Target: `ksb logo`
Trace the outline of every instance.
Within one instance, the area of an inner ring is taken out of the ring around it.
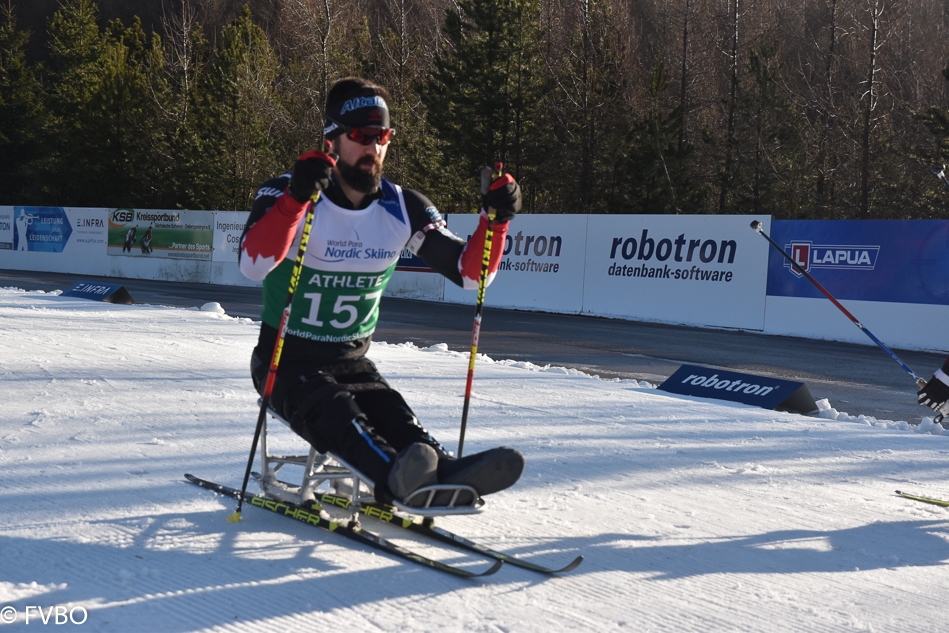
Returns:
[[[135,218],[135,214],[134,210],[128,209],[117,209],[110,215],[110,224],[117,225],[125,224],[134,220]]]
[[[785,252],[790,251],[791,258],[806,272],[814,268],[822,268],[860,270],[874,270],[880,249],[879,245],[868,246],[844,245],[816,245],[811,242],[795,241],[785,246]],[[791,273],[798,277],[803,275],[798,269],[785,260],[784,267],[789,268]]]

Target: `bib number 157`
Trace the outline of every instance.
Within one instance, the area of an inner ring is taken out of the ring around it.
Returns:
[[[382,296],[382,289],[362,295],[338,295],[332,310],[333,318],[327,322],[334,329],[344,330],[355,324],[360,317],[360,308],[369,308],[358,325],[364,325],[372,316]],[[311,302],[308,316],[301,319],[302,323],[317,327],[324,327],[324,321],[320,319],[319,313],[322,300],[322,293],[306,293],[302,295]]]

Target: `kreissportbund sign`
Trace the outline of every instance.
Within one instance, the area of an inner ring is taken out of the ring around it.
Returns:
[[[818,408],[806,385],[803,383],[691,365],[682,365],[676,372],[660,385],[659,389],[671,393],[730,401],[757,406],[762,408],[806,414],[814,413]]]

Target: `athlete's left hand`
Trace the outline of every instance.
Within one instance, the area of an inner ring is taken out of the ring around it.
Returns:
[[[505,174],[494,180],[489,186],[487,193],[483,194],[482,201],[484,209],[490,213],[489,209],[495,209],[495,222],[506,222],[513,218],[521,209],[521,189],[511,174]]]

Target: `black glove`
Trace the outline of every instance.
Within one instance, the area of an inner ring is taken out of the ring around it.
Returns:
[[[518,184],[510,174],[505,174],[492,181],[488,185],[491,170],[488,166],[482,170],[482,200],[483,208],[487,211],[491,208],[496,210],[495,222],[506,222],[513,218],[521,209],[521,192]]]
[[[949,407],[946,406],[949,401],[949,387],[939,375],[941,371],[936,373],[918,393],[918,402],[920,405],[927,406],[936,411],[944,414],[949,413]]]
[[[328,188],[332,171],[336,164],[336,155],[314,150],[301,155],[296,162],[292,171],[291,181],[287,188],[292,197],[301,203],[309,200],[317,193]]]

